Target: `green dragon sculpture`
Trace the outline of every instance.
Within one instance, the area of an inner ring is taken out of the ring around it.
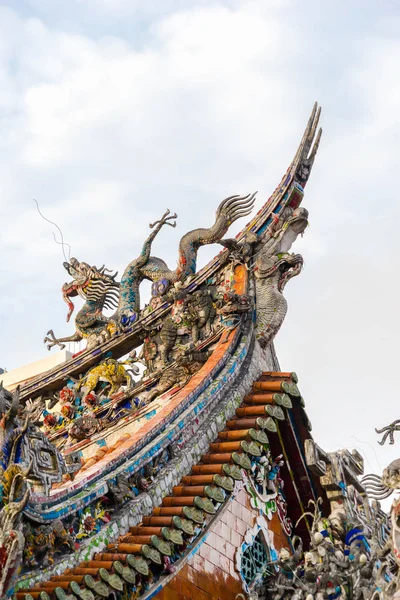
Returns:
[[[67,318],[68,322],[75,308],[71,298],[79,296],[85,300],[84,306],[78,312],[75,319],[76,332],[72,335],[62,338],[56,338],[52,329],[48,333],[44,340],[49,350],[54,346],[65,347],[65,342],[75,342],[87,338],[87,349],[93,348],[107,340],[118,331],[125,329],[137,320],[140,309],[140,285],[144,278],[153,282],[152,291],[153,297],[161,296],[168,292],[171,285],[185,280],[196,273],[198,251],[201,246],[221,242],[230,225],[238,219],[251,213],[255,199],[255,193],[245,196],[233,195],[222,201],[217,210],[215,222],[210,228],[200,228],[190,231],[183,236],[179,245],[178,264],[176,270],[171,270],[163,260],[150,255],[153,240],[164,225],[176,226],[176,214],[171,215],[168,209],[161,218],[150,226],[153,230],[144,243],[140,255],[128,264],[119,283],[116,279],[117,273],[112,274],[104,265],[99,269],[84,262],[80,262],[75,258],[71,258],[64,266],[73,279],[71,283],[65,283],[62,288],[63,298],[69,308]],[[102,313],[104,308],[116,308],[116,312],[109,318]]]

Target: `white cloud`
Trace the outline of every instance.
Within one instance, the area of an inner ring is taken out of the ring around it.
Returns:
[[[358,1],[348,3],[340,19],[337,8],[312,1],[305,12],[296,2],[230,1],[164,2],[81,2],[57,3],[46,0],[32,0],[19,9],[0,8],[0,157],[1,281],[0,315],[3,343],[0,364],[10,368],[33,360],[43,355],[42,337],[50,327],[64,335],[73,328],[65,323],[65,307],[58,291],[65,279],[60,248],[52,242],[52,227],[38,217],[32,198],[38,199],[45,215],[60,224],[74,254],[86,261],[120,270],[138,253],[149,224],[168,207],[179,212],[178,229],[162,231],[152,250],[174,266],[180,236],[193,227],[211,223],[216,206],[225,195],[259,190],[258,208],[266,200],[290,162],[315,98],[323,105],[324,136],[306,196],[311,226],[297,248],[305,254],[306,271],[286,288],[291,310],[277,343],[282,367],[299,371],[300,381],[321,444],[352,443],[352,435],[375,445],[373,425],[392,418],[399,328],[395,300],[399,292],[397,272],[399,210],[396,196],[399,129],[398,112],[400,84],[396,75],[400,57],[399,43],[388,24],[394,13],[390,6],[380,12],[375,4],[364,3],[361,20]],[[202,263],[214,254],[214,247],[200,250]],[[334,434],[323,425],[334,417],[338,422]],[[383,399],[378,420],[377,397]]]

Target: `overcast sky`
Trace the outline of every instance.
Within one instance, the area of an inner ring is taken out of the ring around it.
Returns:
[[[180,237],[191,228],[211,225],[217,204],[228,195],[259,190],[257,211],[277,185],[295,152],[315,99],[322,105],[323,138],[303,205],[310,210],[310,228],[294,248],[305,256],[305,271],[286,286],[290,312],[275,343],[282,369],[297,371],[317,442],[326,450],[355,446],[366,458],[366,471],[379,471],[400,453],[400,434],[395,447],[379,447],[374,429],[399,417],[399,218],[398,183],[400,144],[400,40],[400,0],[375,1],[205,0],[11,0],[0,5],[0,211],[1,230],[0,365],[9,370],[47,355],[43,337],[51,327],[58,336],[73,334],[73,323],[65,323],[67,309],[59,291],[67,276],[60,247],[52,240],[53,227],[39,217],[32,199],[38,199],[43,213],[60,225],[74,257],[121,271],[139,252],[149,224],[168,208],[179,213],[177,229],[164,228],[153,245],[153,254],[163,257],[174,269]],[[211,246],[199,252],[202,265],[220,248]]]

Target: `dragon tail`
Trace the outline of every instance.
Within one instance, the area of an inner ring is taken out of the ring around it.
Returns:
[[[225,229],[222,235],[224,235],[231,224],[241,217],[248,216],[251,212],[253,208],[257,192],[244,196],[236,195],[228,197],[221,202],[216,213],[216,224],[220,221],[220,228],[224,222]]]
[[[184,235],[180,241],[179,250],[178,266],[175,272],[175,281],[180,280],[196,272],[197,262],[197,251],[201,246],[218,242],[222,239],[231,224],[240,218],[249,215],[252,211],[254,205],[256,192],[245,196],[233,195],[223,200],[220,204],[216,212],[216,218],[213,226],[207,229],[201,228],[191,231]]]

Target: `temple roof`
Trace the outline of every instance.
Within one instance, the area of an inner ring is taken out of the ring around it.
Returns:
[[[172,494],[163,497],[161,505],[153,509],[150,515],[143,517],[142,521],[91,558],[29,589],[29,593],[21,589],[15,595],[17,600],[55,599],[62,600],[69,594],[89,600],[95,596],[108,597],[111,592],[123,593],[125,586],[136,584],[148,589],[153,577],[162,577],[156,582],[161,590],[164,580],[180,565],[179,560],[185,557],[189,551],[195,551],[196,546],[210,524],[235,491],[235,482],[241,481],[252,468],[253,461],[262,455],[266,445],[275,453],[283,454],[286,461],[285,492],[294,517],[301,513],[301,502],[314,497],[313,488],[317,481],[312,481],[307,471],[301,449],[295,452],[290,432],[295,421],[304,428],[303,433],[309,437],[307,429],[308,421],[303,408],[304,403],[296,384],[297,378],[294,373],[269,372],[262,374],[254,384],[252,392],[244,398],[233,419],[227,420],[225,428],[218,433],[207,454],[203,454],[198,464],[192,467],[190,474],[183,477],[178,485],[173,487]],[[300,500],[300,506],[293,506]],[[171,570],[171,558],[174,564]]]

